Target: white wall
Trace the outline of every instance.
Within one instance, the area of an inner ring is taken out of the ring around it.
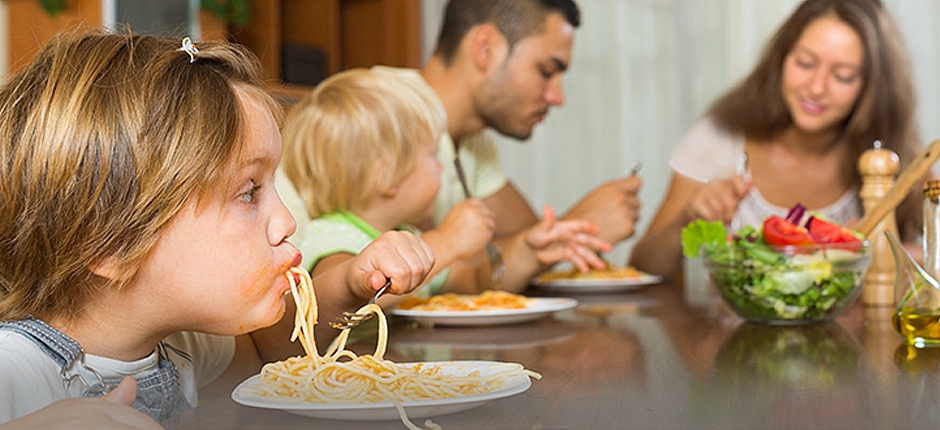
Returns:
[[[669,175],[668,158],[683,134],[710,102],[750,71],[767,38],[801,1],[797,0],[580,0],[583,22],[576,35],[572,67],[564,80],[567,104],[552,111],[527,142],[501,141],[501,162],[512,179],[536,208],[549,203],[561,211],[571,207],[588,189],[625,173],[636,159],[642,161],[644,182],[640,231],[645,230],[665,191]],[[918,118],[925,141],[940,139],[940,79],[940,12],[940,2],[933,0],[884,0],[887,7],[897,19],[910,49],[919,97]],[[634,242],[630,240],[618,246],[610,259],[624,262]],[[425,0],[425,13],[440,15],[444,0]],[[432,39],[440,25],[438,20],[425,22]]]

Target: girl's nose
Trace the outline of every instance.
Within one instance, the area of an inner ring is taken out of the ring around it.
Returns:
[[[296,222],[291,214],[279,196],[277,196],[275,207],[268,229],[268,238],[271,245],[278,245],[294,234],[297,226]]]

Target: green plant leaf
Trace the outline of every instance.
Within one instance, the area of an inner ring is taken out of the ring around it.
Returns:
[[[225,22],[233,24],[237,26],[244,26],[251,19],[251,0],[201,0],[201,7],[209,11]]]
[[[48,15],[55,17],[58,13],[67,9],[67,5],[66,0],[38,0],[39,4]]]

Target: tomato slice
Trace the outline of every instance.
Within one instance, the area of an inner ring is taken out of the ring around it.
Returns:
[[[815,242],[823,244],[826,243],[836,243],[861,244],[862,241],[848,230],[836,224],[813,216],[808,222],[807,227],[810,235]]]
[[[795,225],[778,216],[774,215],[767,218],[763,224],[763,233],[765,241],[768,245],[776,246],[799,245],[810,245],[815,243],[806,228]]]

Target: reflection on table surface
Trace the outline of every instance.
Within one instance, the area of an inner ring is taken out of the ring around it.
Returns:
[[[431,418],[446,429],[618,429],[622,428],[805,429],[893,429],[940,428],[940,349],[919,349],[905,345],[890,325],[891,308],[865,308],[857,304],[834,322],[801,326],[769,326],[744,323],[715,296],[690,295],[679,286],[663,284],[617,294],[564,295],[578,299],[579,306],[530,323],[479,327],[434,327],[393,319],[386,357],[394,361],[489,360],[517,362],[544,375],[526,392],[467,411]],[[234,428],[373,429],[404,429],[400,421],[335,421],[298,416],[279,411],[245,407],[220,397],[161,424],[172,429]],[[372,353],[375,337],[366,336],[349,347],[360,354]],[[532,290],[528,293],[544,297],[563,295]]]

